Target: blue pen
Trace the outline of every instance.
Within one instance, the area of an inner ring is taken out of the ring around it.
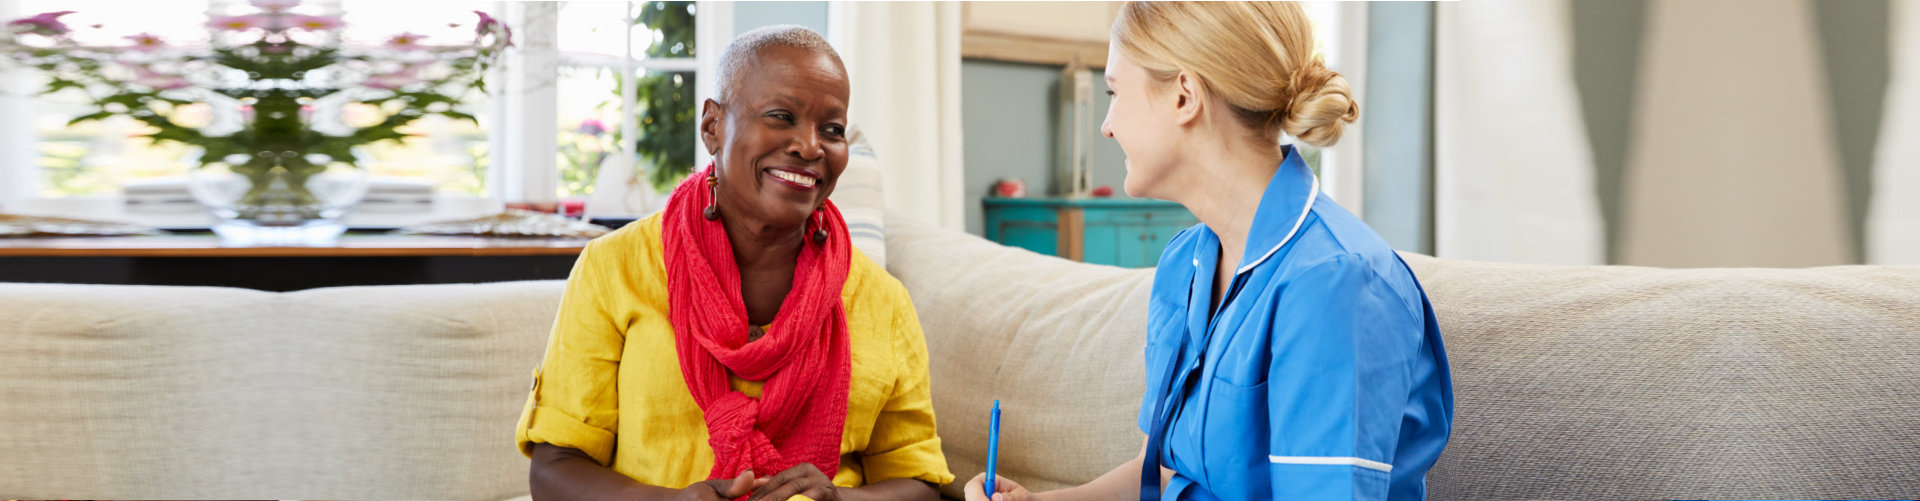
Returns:
[[[999,401],[995,400],[990,416],[987,459],[986,459],[984,488],[986,496],[991,500],[995,490],[996,466],[1001,413]]]

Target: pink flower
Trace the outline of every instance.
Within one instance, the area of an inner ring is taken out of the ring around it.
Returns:
[[[244,15],[242,16],[229,16],[217,17],[210,20],[208,25],[213,28],[231,31],[243,31],[266,28],[271,24],[269,19],[263,16],[255,15]]]
[[[251,0],[250,4],[254,7],[270,12],[279,12],[288,10],[298,5],[300,0]]]
[[[579,133],[587,135],[597,136],[606,132],[607,128],[602,122],[596,119],[586,119],[581,122],[578,127]]]
[[[138,51],[149,51],[156,50],[166,47],[165,42],[157,36],[149,33],[141,33],[139,34],[123,37],[134,42],[131,49]]]
[[[502,24],[484,11],[477,10],[472,11],[480,17],[476,30],[476,34],[485,34],[493,25]],[[73,12],[69,10],[67,13]]]
[[[414,50],[423,48],[419,41],[427,36],[406,32],[394,36],[387,41],[386,45],[391,48],[402,50]]]
[[[394,72],[374,75],[370,76],[361,83],[365,86],[378,89],[393,90],[422,81],[417,76],[413,67],[409,66]]]
[[[132,83],[151,87],[157,90],[170,90],[188,87],[192,84],[182,76],[156,72],[145,66],[136,66],[135,70],[136,76]]]
[[[292,27],[299,28],[309,31],[323,31],[337,29],[344,26],[344,22],[338,17],[328,16],[309,16],[303,15],[290,17]]]
[[[68,33],[72,30],[57,19],[62,16],[74,13],[77,11],[60,11],[44,13],[29,17],[15,20],[8,23],[9,26],[23,26],[28,27],[28,32],[49,36],[55,36]]]
[[[480,17],[479,21],[476,27],[476,38],[484,37],[489,34],[494,34],[498,37],[495,44],[505,47],[513,47],[511,28],[483,11],[476,10],[472,11]]]

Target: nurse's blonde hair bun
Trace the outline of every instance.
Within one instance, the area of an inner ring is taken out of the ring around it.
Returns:
[[[1346,124],[1356,121],[1360,113],[1347,80],[1325,66],[1316,50],[1312,27],[1302,7],[1290,2],[1129,2],[1122,7],[1111,31],[1112,37],[1123,54],[1161,82],[1170,81],[1185,70],[1195,76],[1206,91],[1220,95],[1242,122],[1261,136],[1257,139],[1277,144],[1283,132],[1311,145],[1325,147],[1338,141]]]
[[[1344,77],[1315,62],[1299,70],[1286,82],[1284,94],[1290,98],[1273,112],[1271,120],[1279,123],[1282,131],[1308,144],[1320,147],[1334,144],[1341,137],[1345,124],[1355,122],[1359,115],[1358,105],[1352,98],[1350,87]]]

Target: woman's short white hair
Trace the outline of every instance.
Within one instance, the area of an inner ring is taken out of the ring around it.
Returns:
[[[819,34],[803,26],[788,24],[761,27],[741,34],[731,41],[722,54],[718,64],[717,97],[721,103],[729,102],[740,85],[740,79],[747,77],[743,73],[756,55],[767,49],[777,47],[791,47],[829,56],[844,70],[844,66],[836,50]]]

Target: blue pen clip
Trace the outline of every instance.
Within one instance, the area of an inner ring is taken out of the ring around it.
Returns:
[[[1001,414],[999,401],[995,400],[993,408],[990,415],[988,443],[988,449],[985,470],[984,493],[989,500],[995,492],[995,484],[997,464],[997,456]]]

